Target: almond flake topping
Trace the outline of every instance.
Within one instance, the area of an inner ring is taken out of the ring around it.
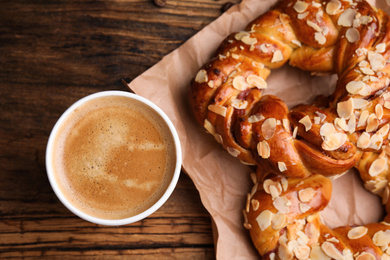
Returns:
[[[305,203],[300,203],[299,206],[301,212],[304,213],[311,209],[311,206]]]
[[[363,91],[366,87],[366,83],[365,83],[362,81],[350,81],[346,86],[347,91],[351,94],[359,94],[363,92]]]
[[[273,181],[270,179],[266,179],[268,180],[264,181],[263,186],[264,191],[268,194],[272,194],[270,195],[274,198],[273,199],[279,196],[282,192],[282,187],[280,183],[278,182]]]
[[[208,81],[207,71],[203,69],[201,70],[197,73],[195,78],[195,82],[199,83],[203,83]]]
[[[329,136],[335,133],[336,131],[336,130],[333,124],[331,123],[326,123],[321,126],[320,131],[321,136]]]
[[[384,53],[386,50],[386,45],[385,43],[381,43],[377,45],[376,48],[376,52],[379,53]]]
[[[231,102],[232,107],[236,108],[237,109],[245,109],[247,107],[248,103],[248,101],[244,100],[237,99],[233,99]]]
[[[351,134],[355,132],[356,128],[356,121],[355,114],[352,114],[352,115],[349,120],[348,123],[348,132]]]
[[[346,36],[347,40],[351,43],[353,43],[357,42],[360,38],[360,32],[355,28],[349,28],[346,32]]]
[[[311,247],[310,259],[315,260],[330,260],[330,259],[324,252],[321,248],[318,243],[316,244],[312,244]]]
[[[205,119],[204,123],[204,127],[207,131],[213,135],[215,135],[216,131],[214,126],[206,119]]]
[[[369,16],[361,16],[359,19],[360,23],[364,25],[366,25],[374,20],[373,19],[373,18]]]
[[[240,40],[245,36],[249,37],[250,36],[249,32],[243,31],[241,32],[240,32],[236,34],[235,33],[235,38],[236,40]]]
[[[380,136],[385,137],[385,135],[387,135],[390,129],[390,128],[389,124],[387,124],[385,125],[378,130],[377,134],[382,135]]]
[[[385,230],[387,231],[379,231],[375,233],[372,239],[374,244],[377,246],[387,246],[390,242],[390,230]]]
[[[305,13],[301,13],[297,15],[297,17],[300,21],[301,20],[307,17],[309,13],[307,12],[303,12]]]
[[[375,107],[375,113],[378,119],[381,120],[383,116],[383,108],[381,104],[377,104]]]
[[[295,39],[294,38],[291,42],[299,47],[303,47],[302,46],[301,42]]]
[[[276,63],[284,60],[284,58],[282,52],[280,50],[276,50],[273,55],[273,57],[271,61],[272,63]]]
[[[368,172],[370,176],[374,177],[376,176],[385,170],[386,170],[387,166],[387,159],[382,157],[380,157],[374,161],[371,165]]]
[[[254,115],[253,115],[248,118],[248,122],[250,123],[254,123],[259,122],[265,119],[266,118],[262,115],[260,114],[256,114]]]
[[[314,35],[315,40],[321,45],[324,45],[325,44],[327,39],[326,38],[321,32],[316,32]]]
[[[262,134],[265,140],[267,140],[271,139],[274,135],[276,127],[276,119],[274,118],[267,118],[263,123],[261,127]]]
[[[353,25],[353,21],[358,12],[356,10],[349,8],[343,12],[340,16],[338,20],[338,24],[339,26],[350,27]]]
[[[293,7],[296,12],[298,13],[302,13],[307,9],[308,5],[306,2],[301,1],[297,1]]]
[[[366,252],[362,252],[359,256],[356,257],[356,260],[376,260],[376,257],[370,253]]]
[[[385,67],[386,63],[386,61],[384,57],[379,53],[371,51],[369,51],[368,54],[368,60],[369,60],[373,71],[377,71],[381,70]]]
[[[349,131],[348,125],[345,119],[346,118],[335,118],[335,125],[339,127],[340,128],[342,129],[340,130],[347,131],[345,132]],[[355,114],[350,115],[352,116]]]
[[[260,48],[263,53],[267,53],[268,51],[268,47],[267,49],[266,44],[262,44],[261,43]]]
[[[236,149],[231,147],[227,147],[227,149],[228,153],[234,157],[238,157],[236,156],[240,155],[241,152],[240,151]]]
[[[301,202],[308,202],[315,196],[316,192],[314,189],[310,188],[305,188],[307,189],[300,190],[298,193],[298,197]]]
[[[357,127],[359,127],[365,125],[369,116],[369,112],[366,110],[364,110],[360,115]]]
[[[278,250],[278,255],[280,259],[292,259],[294,255],[293,254],[293,253],[288,247],[286,244],[287,243],[281,243]]]
[[[259,207],[260,204],[258,200],[252,199],[251,202],[252,207],[253,211],[257,211]]]
[[[234,88],[240,91],[242,91],[248,88],[249,86],[246,81],[246,79],[242,76],[236,76],[235,78],[234,76],[233,82],[232,84]]]
[[[367,234],[368,229],[366,227],[362,226],[357,226],[359,227],[355,227],[349,230],[348,234],[348,238],[351,239],[357,239],[362,237]]]
[[[325,139],[322,144],[322,148],[327,151],[331,151],[336,150],[342,146],[347,140],[347,135],[343,133],[335,133],[331,135],[325,137]]]
[[[282,123],[283,127],[286,132],[290,132],[290,127],[289,120],[285,118],[283,120],[282,118]]]
[[[257,43],[257,39],[256,38],[252,38],[248,35],[246,35],[242,37],[241,40],[244,43],[248,45],[253,45]]]
[[[357,143],[357,147],[363,149],[365,149],[369,147],[370,143],[370,135],[368,133],[364,132],[359,136]]]
[[[272,228],[275,230],[279,230],[285,226],[287,220],[287,216],[285,214],[281,214],[277,213],[279,214],[274,214],[272,220],[271,219]]]
[[[356,98],[353,99],[354,108],[357,109],[363,109],[367,107],[370,103],[370,102],[364,99]]]
[[[386,109],[390,109],[390,102],[389,101],[385,101],[384,106]]]
[[[291,201],[290,201],[285,197],[284,196],[276,198],[273,202],[274,207],[281,213],[284,214],[288,214],[289,212],[289,206],[291,205]]]
[[[312,28],[316,31],[318,32],[322,32],[322,30],[319,25],[311,21],[307,20],[307,25]]]
[[[309,247],[305,245],[303,246],[299,246],[294,248],[293,251],[297,259],[302,260],[308,259],[308,258],[310,255],[310,247]]]
[[[327,14],[332,15],[334,15],[338,13],[341,7],[341,2],[338,0],[331,0],[326,6],[326,10]]]
[[[344,259],[343,255],[340,252],[335,246],[333,243],[329,242],[324,242],[321,246],[322,250],[330,257],[335,259],[338,260]]]
[[[281,172],[283,172],[287,170],[286,164],[283,162],[278,162],[278,167]]]
[[[259,155],[260,156],[264,159],[266,159],[270,157],[270,147],[268,143],[264,140],[264,141],[259,142],[257,146],[257,150]]]
[[[208,108],[208,110],[224,117],[226,116],[227,108],[223,106],[219,105],[209,105]]]
[[[263,231],[268,228],[271,224],[271,220],[272,220],[274,214],[270,211],[268,210],[264,210],[264,211],[260,213],[256,219],[258,225],[262,231]]]
[[[337,111],[338,115],[342,118],[349,119],[353,113],[354,111],[354,103],[352,98],[351,98],[346,101],[340,102],[337,105]]]
[[[371,113],[373,114],[370,114],[367,120],[367,123],[366,132],[368,132],[368,133],[376,131],[379,125],[379,121],[376,115],[377,114]]]
[[[299,120],[299,123],[303,124],[305,127],[305,131],[309,131],[311,129],[312,125],[312,123],[310,118],[307,114],[306,116]]]
[[[267,88],[267,84],[265,80],[259,76],[255,75],[249,75],[246,80],[248,84],[254,86],[259,89],[263,89]]]

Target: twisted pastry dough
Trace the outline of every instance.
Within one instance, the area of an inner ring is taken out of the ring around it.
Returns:
[[[390,208],[389,197],[389,169],[388,157],[390,150],[388,144],[390,112],[389,73],[389,54],[390,20],[388,15],[363,0],[283,0],[272,10],[262,15],[249,24],[245,30],[231,35],[225,39],[217,51],[215,57],[200,70],[191,84],[190,95],[191,104],[197,121],[206,128],[229,153],[244,163],[258,167],[254,188],[248,196],[246,209],[244,210],[245,224],[259,253],[267,259],[331,259],[390,259],[390,228],[386,221],[359,227],[344,227],[331,230],[321,223],[318,214],[329,202],[331,191],[331,183],[327,177],[338,176],[354,166],[358,169],[367,189],[381,196],[388,212]],[[266,81],[271,69],[281,68],[287,61],[293,66],[310,72],[314,75],[337,74],[338,79],[335,91],[330,97],[320,97],[310,105],[301,105],[289,110],[284,102],[275,96],[262,96],[262,90],[268,87]]]

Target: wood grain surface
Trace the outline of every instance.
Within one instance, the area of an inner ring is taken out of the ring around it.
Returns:
[[[129,82],[159,61],[164,56],[175,49],[201,29],[219,16],[226,2],[211,0],[167,0],[165,7],[158,7],[148,0],[74,1],[13,0],[0,2],[0,180],[0,259],[26,258],[63,259],[211,259],[215,258],[210,216],[202,205],[197,191],[189,177],[182,173],[177,188],[164,206],[146,219],[137,223],[118,227],[106,227],[89,223],[80,219],[68,211],[55,196],[48,182],[44,163],[46,143],[52,127],[61,114],[74,102],[89,94],[105,90],[127,90],[120,80]]]

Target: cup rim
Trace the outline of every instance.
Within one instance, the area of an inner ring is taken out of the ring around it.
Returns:
[[[73,213],[83,219],[92,223],[109,226],[116,226],[130,224],[141,220],[149,216],[162,206],[168,199],[174,190],[177,184],[180,175],[182,162],[182,152],[179,138],[176,130],[173,124],[167,115],[155,104],[149,100],[139,95],[128,92],[116,90],[111,90],[107,91],[103,91],[88,95],[80,99],[67,108],[57,121],[51,131],[46,148],[45,162],[47,175],[51,186],[57,197],[65,207],[66,207]],[[102,97],[107,97],[110,96],[120,96],[129,98],[141,102],[151,108],[160,115],[167,125],[172,135],[176,152],[176,163],[174,172],[170,183],[164,193],[156,203],[146,210],[136,215],[122,219],[105,219],[92,216],[85,213],[71,204],[60,189],[54,176],[53,155],[53,150],[55,138],[60,128],[64,122],[72,112],[83,104],[91,100]]]

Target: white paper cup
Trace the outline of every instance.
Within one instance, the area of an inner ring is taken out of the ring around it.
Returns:
[[[48,178],[53,189],[56,195],[63,204],[73,213],[83,219],[93,223],[112,226],[129,224],[143,219],[155,212],[158,209],[165,203],[172,193],[177,183],[181,171],[182,155],[179,138],[176,130],[169,118],[160,108],[150,101],[138,95],[122,91],[103,91],[85,97],[76,102],[66,110],[58,120],[53,128],[49,138],[46,150],[46,166]],[[55,139],[62,125],[73,111],[88,101],[97,98],[106,97],[109,96],[117,96],[124,97],[141,102],[151,108],[160,115],[160,116],[165,122],[173,138],[176,155],[176,161],[174,173],[172,175],[172,179],[168,187],[158,201],[149,208],[141,213],[134,216],[122,219],[104,219],[95,217],[87,214],[74,206],[66,197],[60,188],[55,175],[53,160],[53,156],[55,152],[53,148]]]

